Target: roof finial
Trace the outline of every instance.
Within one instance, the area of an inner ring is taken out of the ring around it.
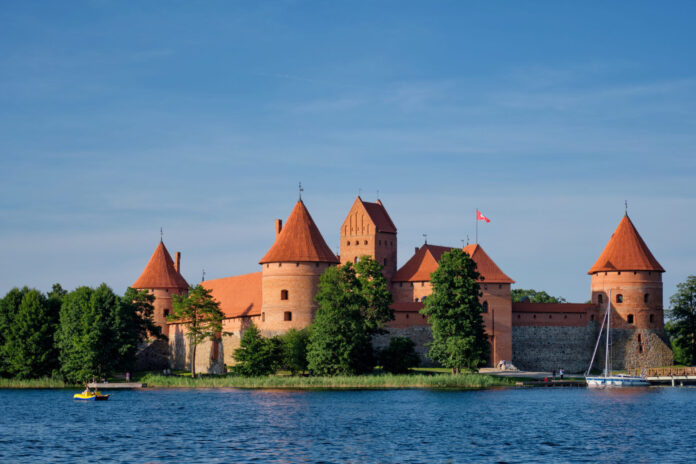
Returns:
[[[628,206],[627,204],[627,200],[625,200],[625,214],[627,217],[627,210]]]
[[[362,195],[362,188],[359,188],[359,195],[357,196],[361,197]]]
[[[299,201],[302,201],[302,193],[304,190],[300,181],[299,183]]]
[[[163,242],[163,229],[164,228],[160,227],[160,241]]]
[[[376,193],[377,193],[377,199],[378,201],[380,197],[379,193],[380,194],[379,188]]]
[[[424,244],[428,245],[427,244],[427,234],[425,233],[423,234],[422,234],[424,238]]]
[[[205,281],[205,277],[206,273],[204,267],[202,270],[202,277],[201,282],[204,282]]]

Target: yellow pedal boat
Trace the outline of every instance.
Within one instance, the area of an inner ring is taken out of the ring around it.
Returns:
[[[85,392],[74,394],[73,398],[76,400],[91,401],[103,401],[107,400],[112,394],[102,395],[99,391],[92,392],[86,393]]]

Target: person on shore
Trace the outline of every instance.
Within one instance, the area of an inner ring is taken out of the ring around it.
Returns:
[[[560,379],[563,380],[564,376],[564,370],[565,369],[561,368],[559,370]]]

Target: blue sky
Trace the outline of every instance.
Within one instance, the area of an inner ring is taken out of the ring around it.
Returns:
[[[399,265],[405,262],[427,234],[429,243],[455,246],[474,234],[474,211],[477,206],[493,221],[480,227],[480,243],[519,287],[542,289],[576,302],[589,299],[589,269],[605,245],[629,202],[629,215],[665,269],[665,306],[677,283],[696,271],[696,64],[694,56],[696,4],[689,2],[650,3],[644,2],[129,2],[5,2],[0,12],[0,294],[19,284],[46,290],[56,281],[69,288],[106,282],[120,293],[138,277],[158,242],[160,226],[169,251],[182,250],[183,275],[191,282],[199,281],[204,267],[208,279],[260,270],[257,263],[273,242],[273,219],[286,218],[296,201],[298,180],[305,184],[304,200],[329,245],[337,250],[339,227],[358,192],[373,202],[378,191],[399,230]]]

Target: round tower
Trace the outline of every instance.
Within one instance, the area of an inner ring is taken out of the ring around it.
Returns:
[[[133,283],[132,288],[140,290],[147,290],[155,296],[153,316],[154,323],[161,328],[164,335],[168,335],[167,316],[171,313],[173,295],[185,293],[188,289],[188,284],[180,273],[180,261],[181,255],[178,251],[174,262],[161,240],[148,263],[138,279]]]
[[[295,206],[283,228],[281,220],[276,220],[276,241],[259,263],[262,265],[262,301],[260,329],[268,336],[283,333],[292,328],[301,329],[310,325],[313,320],[317,306],[315,299],[320,275],[330,266],[338,264],[338,259],[327,245],[301,199]]]
[[[612,347],[613,369],[650,367],[672,365],[672,355],[664,330],[663,297],[662,273],[666,272],[654,257],[629,218],[626,214],[622,219],[599,258],[588,272],[591,276],[591,300],[599,309],[602,316],[609,303],[611,309]]]

